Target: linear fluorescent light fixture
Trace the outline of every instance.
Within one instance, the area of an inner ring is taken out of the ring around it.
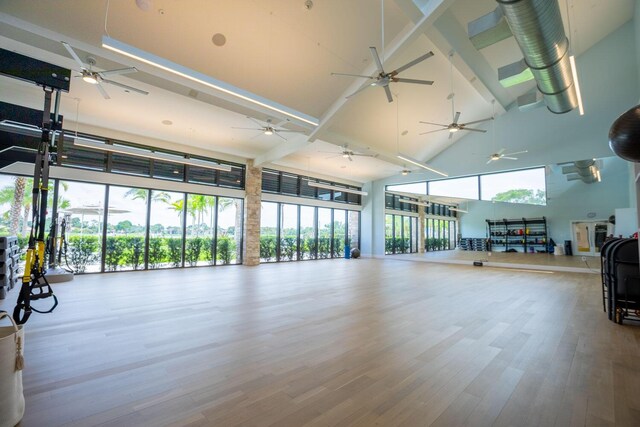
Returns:
[[[427,166],[423,163],[403,155],[398,154],[397,157],[400,159],[432,172],[440,175],[445,177],[449,176],[445,173],[441,172],[437,170]]]
[[[366,196],[369,194],[364,191],[349,188],[345,188],[328,184],[321,183],[313,181],[309,181],[308,184],[309,187],[313,187],[327,189],[331,190],[338,191]]]
[[[399,201],[405,203],[421,206],[427,207],[431,206],[431,204],[427,202],[422,202],[404,198],[400,198]]]
[[[306,123],[317,127],[319,123],[316,118],[291,109],[282,105],[209,76],[163,58],[157,56],[107,36],[103,36],[102,41],[102,47],[112,51],[187,79],[256,105]]]
[[[468,213],[468,211],[466,210],[461,209],[452,207],[449,207],[449,210],[463,213]]]
[[[581,116],[584,115],[584,111],[579,82],[577,72],[574,54],[569,57],[571,67],[574,84],[575,85],[578,102],[579,113]]]
[[[183,164],[205,168],[226,171],[231,171],[231,166],[209,162],[197,159],[189,159],[169,154],[153,152],[137,148],[106,144],[103,142],[90,138],[75,136],[73,144],[75,146],[123,154],[174,163]]]

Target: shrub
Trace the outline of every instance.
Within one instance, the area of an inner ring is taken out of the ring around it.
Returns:
[[[280,247],[280,260],[292,261],[295,256],[297,252],[297,239],[294,237],[285,237],[281,238]]]
[[[235,251],[235,242],[228,237],[220,237],[217,241],[217,259],[221,261],[223,265],[224,264],[229,264]]]
[[[166,262],[167,251],[164,244],[164,239],[159,237],[153,237],[149,239],[149,268],[154,269],[160,267],[161,263]]]
[[[188,262],[190,266],[196,266],[198,261],[199,260],[203,245],[203,239],[199,237],[187,239],[185,252],[185,257]]]
[[[105,267],[107,271],[116,271],[121,262],[124,255],[125,249],[123,240],[117,237],[107,237],[105,249]]]
[[[388,254],[392,254],[394,250],[394,238],[390,237],[386,237],[385,240],[385,253]]]
[[[70,247],[70,261],[75,273],[81,274],[84,273],[88,264],[93,262],[97,259],[96,253],[98,249],[98,240],[97,236],[73,236],[68,239]]]
[[[318,240],[318,258],[323,259],[330,258],[331,252],[331,238],[325,237],[320,237]]]
[[[167,238],[168,249],[169,261],[173,267],[178,267],[181,265],[182,251],[182,239],[178,238]]]
[[[334,238],[333,241],[333,256],[336,257],[341,257],[343,256],[344,244],[344,239],[342,238]]]
[[[302,238],[300,242],[300,249],[301,259],[311,259],[315,258],[316,250],[316,238]]]
[[[143,256],[144,252],[144,238],[140,237],[127,237],[123,239],[123,243],[126,245],[125,262],[126,265],[131,265],[135,271],[140,267],[140,264],[144,262]]]
[[[214,265],[215,261],[216,254],[215,239],[211,238],[202,238],[203,240],[204,257],[206,261],[207,261],[209,265]]]
[[[277,241],[275,236],[260,236],[260,257],[268,262],[276,258],[276,245]]]

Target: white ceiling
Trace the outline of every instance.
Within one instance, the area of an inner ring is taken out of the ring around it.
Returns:
[[[365,73],[372,66],[368,46],[376,46],[382,55],[381,2],[368,0],[315,0],[312,10],[304,9],[304,0],[149,0],[152,6],[145,12],[132,0],[90,1],[68,0],[3,0],[0,4],[0,47],[70,68],[78,68],[58,40],[67,40],[84,59],[89,53],[96,57],[99,70],[135,65],[141,72],[113,79],[149,91],[148,97],[105,85],[112,99],[105,101],[94,87],[75,78],[70,93],[65,95],[61,108],[68,124],[77,120],[79,129],[106,128],[140,142],[158,141],[156,145],[178,144],[235,159],[264,158],[278,165],[363,183],[398,173],[404,165],[394,157],[399,152],[427,161],[464,136],[461,131],[449,142],[447,131],[423,136],[418,133],[436,129],[418,121],[451,122],[449,50],[448,34],[436,33],[432,25],[427,25],[410,38],[419,15],[421,1],[391,0],[384,1],[385,69],[389,71],[431,50],[436,55],[403,73],[402,77],[435,80],[434,86],[391,84],[396,101],[388,104],[382,88],[371,87],[348,101],[343,97],[363,82],[355,78],[331,76],[330,72]],[[263,121],[269,118],[285,127],[312,132],[312,127],[282,121],[276,114],[223,100],[216,92],[102,49],[101,36],[106,35],[321,120],[322,124],[310,142],[306,135],[286,134],[287,141],[232,127],[255,127],[247,115]],[[457,110],[462,112],[461,122],[492,116],[491,91],[475,78],[479,58],[489,64],[497,77],[497,68],[521,57],[513,38],[482,50],[478,58],[462,55],[454,57],[453,86]],[[633,0],[569,0],[574,51],[581,53],[626,22],[633,14]],[[432,0],[430,4],[442,4],[433,13],[433,20],[444,14],[452,15],[460,26],[496,8],[495,0]],[[41,108],[41,89],[0,76],[0,100]],[[356,157],[353,162],[322,151],[338,151],[343,143],[361,153],[378,154],[378,158]],[[506,91],[506,105],[531,85]],[[227,43],[220,48],[212,43],[213,34],[224,33]],[[559,2],[565,15],[565,0]],[[169,119],[173,125],[161,124]]]

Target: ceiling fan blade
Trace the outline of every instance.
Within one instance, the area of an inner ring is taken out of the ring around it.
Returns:
[[[73,49],[69,44],[63,41],[61,42],[65,48],[69,53],[73,59],[77,62],[81,69],[85,69],[87,68]]]
[[[375,79],[375,77],[363,75],[354,74],[344,73],[336,73],[332,72],[331,75],[336,76],[343,76],[358,77],[370,79]]]
[[[99,83],[95,85],[99,92],[100,92],[104,99],[110,99],[110,97],[104,88],[100,83]]]
[[[489,158],[489,159],[486,163],[487,165],[493,162],[493,158]]]
[[[343,156],[343,155],[341,152],[340,154],[336,154],[332,156],[326,157],[324,158],[327,159],[334,158],[336,157]]]
[[[261,123],[255,119],[249,116],[246,116],[247,118],[253,122],[258,126],[261,128],[258,130],[261,130],[265,128],[265,126]]]
[[[432,133],[448,130],[448,128],[446,127],[442,129],[440,129],[434,130],[421,133],[418,134],[420,135],[428,134]]]
[[[259,131],[263,131],[263,129],[261,128],[253,128],[237,127],[232,127],[232,129],[248,130]]]
[[[490,118],[487,118],[470,122],[466,123],[464,123],[465,126],[484,122],[491,120],[493,120],[493,117],[488,117]]]
[[[275,129],[273,133],[277,136],[286,141],[288,140],[277,132],[279,131],[275,131]]]
[[[126,68],[110,70],[109,70],[98,72],[98,74],[102,77],[114,75],[124,74],[137,72],[138,70],[134,67],[128,67]]]
[[[392,72],[394,75],[399,73],[407,69],[412,67],[417,64],[429,58],[434,55],[432,51],[429,52],[402,66]]]
[[[500,155],[506,151],[506,150],[507,149],[503,148],[501,149],[496,153],[499,155]]]
[[[383,65],[379,56],[376,48],[374,47],[370,47],[370,51],[376,64],[379,73],[384,74],[384,72]]]
[[[369,84],[367,84],[346,97],[348,99],[354,96],[368,88],[372,86]]]
[[[516,160],[518,160],[518,158],[506,156],[501,156],[501,159]]]
[[[352,156],[369,157],[375,158],[379,156],[376,154],[370,155],[372,154],[366,154],[354,153],[349,154]]]
[[[347,157],[350,162],[353,162],[352,156],[350,153]]]
[[[393,102],[393,97],[389,87],[387,86],[384,87],[387,98],[389,103]]]
[[[458,123],[459,118],[461,114],[460,112],[456,112],[453,119],[453,123],[456,124]]]
[[[488,132],[486,130],[471,128],[469,128],[465,126],[461,125],[460,128],[460,130],[471,131],[484,133]]]
[[[432,125],[441,126],[446,128],[450,125],[446,124],[434,123],[433,122],[419,121],[419,123],[427,124]]]
[[[143,95],[147,95],[150,93],[149,92],[139,89],[123,84],[111,80],[103,79],[100,81],[102,82],[120,87],[126,90],[132,91]]]
[[[418,84],[427,85],[431,85],[435,82],[433,81],[423,80],[413,79],[397,78],[393,78],[392,81],[394,82],[407,83]]]
[[[512,155],[528,153],[528,150],[524,150],[522,151],[507,153],[504,155],[508,156],[512,156]]]
[[[249,139],[255,139],[263,135],[265,135],[263,131],[261,130],[262,131]]]
[[[277,132],[294,133],[304,133],[304,131],[295,130],[281,129],[273,129]]]
[[[450,132],[448,138],[450,141],[453,137],[454,132]]]

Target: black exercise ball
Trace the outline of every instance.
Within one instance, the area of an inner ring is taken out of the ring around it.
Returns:
[[[360,250],[357,248],[352,248],[350,254],[351,254],[351,258],[359,258],[361,254],[360,255]]]
[[[632,108],[617,118],[611,127],[609,133],[609,145],[612,151],[618,156],[628,161],[636,162],[640,162],[640,105]]]

